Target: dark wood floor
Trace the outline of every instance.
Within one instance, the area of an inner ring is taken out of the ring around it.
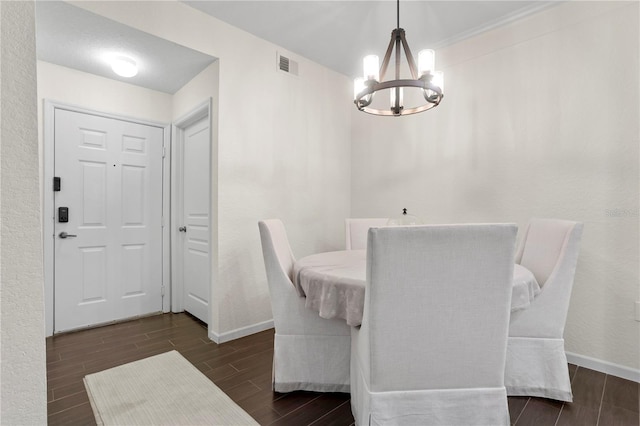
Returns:
[[[353,421],[348,394],[326,394],[303,392],[280,394],[271,392],[271,371],[273,352],[273,329],[219,345],[208,340],[205,326],[187,314],[165,314],[68,334],[47,338],[48,419],[50,425],[96,425],[82,380],[85,375],[175,349],[192,363],[261,424],[266,425],[351,425]],[[509,397],[509,408],[513,424],[542,426],[549,425],[634,425],[640,425],[638,410],[639,403],[638,384],[591,370],[570,365],[575,402],[567,404],[539,398]]]

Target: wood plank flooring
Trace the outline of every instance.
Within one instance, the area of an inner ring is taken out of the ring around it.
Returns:
[[[304,425],[325,426],[352,425],[353,421],[348,394],[328,394],[305,392],[282,394],[271,392],[271,374],[273,351],[273,329],[219,345],[208,340],[206,327],[188,314],[165,314],[47,338],[48,421],[50,425],[96,425],[82,380],[85,375],[175,349],[200,370],[262,425]],[[509,407],[513,425],[559,425],[636,426],[640,424],[638,410],[638,384],[591,370],[570,365],[575,402],[567,404],[539,398],[509,397]]]

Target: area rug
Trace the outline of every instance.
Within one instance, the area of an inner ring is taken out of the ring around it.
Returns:
[[[92,408],[98,425],[229,425],[227,426],[259,424],[187,360],[175,350],[86,376],[84,381]]]

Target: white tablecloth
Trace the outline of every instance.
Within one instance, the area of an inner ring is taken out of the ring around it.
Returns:
[[[294,265],[294,284],[300,295],[306,297],[306,307],[318,312],[321,317],[326,319],[339,318],[346,320],[347,324],[354,326],[360,325],[362,320],[366,282],[366,250],[350,250],[315,254],[298,260]],[[521,265],[515,264],[511,310],[513,311],[526,308],[541,290],[532,273]]]

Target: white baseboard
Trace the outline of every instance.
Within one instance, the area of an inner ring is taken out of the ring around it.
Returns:
[[[594,358],[569,352],[566,352],[568,362],[578,366],[587,368],[607,374],[640,383],[640,370],[627,367]]]
[[[570,352],[566,352],[568,362],[578,366],[587,368],[607,374],[640,383],[640,370],[631,368],[590,357]],[[266,321],[219,334],[209,331],[208,336],[211,340],[218,344],[230,341],[273,328],[274,326],[273,320]]]
[[[230,341],[253,334],[269,329],[274,328],[274,324],[273,320],[270,320],[255,324],[219,334],[211,331],[208,332],[208,338],[218,344]]]

